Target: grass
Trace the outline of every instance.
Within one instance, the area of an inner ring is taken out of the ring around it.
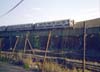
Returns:
[[[44,72],[67,72],[65,68],[63,68],[59,65],[53,62],[45,62],[42,67],[44,68],[42,68]]]
[[[41,72],[82,72],[82,69],[79,69],[75,68],[71,69],[65,68],[58,64],[54,62],[46,62],[43,64],[41,64],[39,68],[41,69],[38,69],[43,71]],[[87,70],[84,72],[92,72],[88,70]]]
[[[31,57],[30,57],[23,59],[23,66],[26,70],[30,70],[31,69],[36,70],[36,72],[42,72],[40,71],[45,72],[82,72],[82,69],[72,68],[74,69],[65,68],[58,64],[54,62],[49,62],[51,61],[46,62],[43,64],[39,62],[32,62],[32,61]],[[6,62],[8,61],[7,58],[1,57],[3,58],[0,58],[1,61]],[[87,70],[84,72],[92,72],[88,70]]]
[[[29,70],[29,65],[28,64],[24,64],[23,67],[27,70]]]
[[[75,68],[69,69],[70,68],[65,68],[62,66],[52,61],[47,61],[44,63],[36,62],[32,62],[32,57],[30,56],[23,58],[22,53],[20,53],[18,54],[19,58],[19,61],[22,61],[23,65],[23,67],[27,70],[33,69],[34,70],[38,70],[35,72],[42,72],[40,71],[45,72],[82,72],[82,69],[78,69],[74,67]],[[4,57],[0,57],[0,60],[6,62],[10,60]],[[84,72],[92,72],[88,70],[87,70]]]

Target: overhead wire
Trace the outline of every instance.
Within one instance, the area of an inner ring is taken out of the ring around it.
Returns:
[[[10,9],[5,13],[2,15],[0,15],[0,17],[4,17],[5,16],[11,12],[21,4],[24,0],[22,0],[18,2],[15,6]]]

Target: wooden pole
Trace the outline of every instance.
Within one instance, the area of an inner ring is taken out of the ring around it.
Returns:
[[[17,38],[13,49],[12,54],[14,54],[14,52],[19,40],[19,36],[16,36],[16,38]]]
[[[84,28],[84,43],[83,41],[84,45],[83,49],[84,47],[83,52],[83,72],[85,72],[85,66],[86,68],[85,64],[85,60],[86,50],[86,26],[85,22],[83,22]]]
[[[28,43],[31,49],[33,54],[34,54],[34,52],[31,44],[28,38],[29,36],[29,31],[26,35],[25,43],[24,50],[24,54],[26,50],[26,47],[27,43]]]
[[[0,50],[1,48],[2,39],[0,37]]]
[[[46,47],[45,54],[42,66],[42,72],[44,72],[43,68],[46,61],[46,58],[49,45],[51,36],[51,32],[50,30],[48,37],[47,43]]]
[[[0,37],[0,56],[1,56],[2,44],[2,39]]]
[[[50,41],[51,36],[51,32],[50,30],[48,37],[48,39],[45,52],[44,61],[43,61],[45,64],[47,53]]]
[[[28,38],[29,32],[26,34],[25,42],[24,49],[24,53],[25,55],[26,47],[26,46]]]
[[[34,52],[31,44],[28,38],[27,40],[28,42],[33,54],[34,54]]]

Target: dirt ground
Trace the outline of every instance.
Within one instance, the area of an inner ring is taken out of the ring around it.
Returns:
[[[0,62],[0,72],[32,72],[34,71],[29,71],[24,69],[24,68],[17,66],[15,66],[11,64],[4,63]]]

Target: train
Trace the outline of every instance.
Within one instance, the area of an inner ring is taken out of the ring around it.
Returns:
[[[5,26],[1,26],[0,29],[0,31],[5,31],[7,27]]]
[[[21,31],[24,30],[22,31],[31,30],[35,30],[48,29],[61,28],[65,28],[73,26],[74,22],[74,20],[70,20],[69,19],[65,20],[55,21],[48,22],[34,23],[25,24],[17,25],[6,26],[2,26],[0,27],[0,31]]]
[[[10,31],[17,31],[20,30],[18,31],[25,30],[32,30],[33,28],[33,24],[23,24],[21,25],[17,25],[7,26],[7,29],[5,30]]]
[[[36,23],[35,25],[35,29],[46,29],[59,28],[65,28],[73,26],[74,22],[74,20],[59,20],[61,21],[56,21],[48,22]]]

